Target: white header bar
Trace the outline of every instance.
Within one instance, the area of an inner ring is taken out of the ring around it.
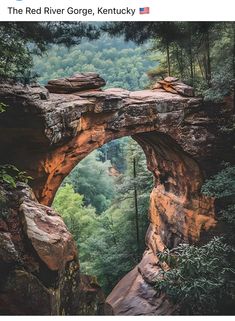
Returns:
[[[91,0],[0,0],[0,21],[199,21],[235,21],[235,0],[144,0]]]

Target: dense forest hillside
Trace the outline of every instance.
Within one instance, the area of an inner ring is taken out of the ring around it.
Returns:
[[[34,56],[34,72],[39,75],[38,80],[44,85],[48,80],[63,77],[67,77],[78,72],[87,72],[94,71],[99,73],[107,82],[107,87],[120,87],[131,90],[144,88],[150,83],[146,74],[147,70],[156,66],[156,62],[150,60],[148,49],[150,45],[138,46],[131,42],[124,42],[123,38],[111,38],[107,35],[103,35],[100,39],[91,41],[84,40],[79,45],[68,48],[64,46],[53,45],[42,57],[38,56]]]

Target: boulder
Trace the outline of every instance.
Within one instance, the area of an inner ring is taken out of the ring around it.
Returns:
[[[158,81],[152,86],[152,90],[157,90],[162,89],[168,92],[175,94],[177,94],[188,97],[193,97],[194,95],[194,91],[192,87],[187,85],[182,82],[178,81],[180,79],[173,77],[168,76],[164,80],[160,80]]]
[[[165,82],[169,82],[170,83],[175,82],[179,80],[179,78],[169,76],[164,79]]]
[[[174,83],[173,87],[176,91],[179,94],[183,96],[192,97],[194,96],[194,91],[192,87],[187,85],[183,83],[177,83],[179,82],[175,83]]]
[[[49,80],[47,85],[45,86],[51,94],[52,93],[65,94],[69,94],[82,91],[93,89],[98,89],[105,85],[106,83],[104,79],[99,76],[99,74],[91,72],[86,72],[88,73],[81,73],[75,74],[72,76],[68,78],[62,78],[53,80]]]
[[[76,256],[76,247],[75,242],[66,227],[61,217],[54,211],[52,209],[33,201],[27,199],[23,201],[20,207],[21,213],[23,217],[24,228],[31,243],[40,258],[47,266],[51,271],[61,270],[65,266],[67,262],[72,261]]]

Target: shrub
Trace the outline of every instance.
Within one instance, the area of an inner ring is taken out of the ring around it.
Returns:
[[[170,269],[167,271],[163,271],[161,277],[156,280],[155,288],[166,293],[173,302],[181,307],[181,313],[186,314],[225,314],[230,313],[233,308],[234,311],[235,287],[235,275],[234,262],[231,262],[235,252],[232,247],[224,243],[223,238],[214,238],[208,243],[200,247],[183,243],[174,249],[165,251],[158,254],[159,262],[166,262]]]

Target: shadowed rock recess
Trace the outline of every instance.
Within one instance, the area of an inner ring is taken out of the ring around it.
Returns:
[[[155,85],[153,89],[133,92],[118,88],[101,90],[106,81],[94,73],[75,75],[69,78],[50,81],[47,88],[37,86],[31,87],[4,83],[0,84],[0,101],[8,106],[5,112],[0,114],[0,137],[1,145],[0,164],[13,164],[33,177],[32,190],[24,184],[18,184],[16,189],[12,190],[3,185],[1,189],[1,197],[7,200],[6,210],[2,206],[0,220],[0,274],[0,314],[99,314],[130,315],[164,315],[177,314],[177,308],[169,302],[164,293],[156,293],[153,287],[153,281],[164,267],[158,263],[156,253],[167,247],[171,248],[182,242],[197,242],[204,238],[204,234],[212,235],[217,224],[215,216],[214,199],[202,195],[200,190],[205,178],[217,171],[222,160],[234,163],[234,152],[231,148],[234,138],[230,131],[220,131],[224,126],[230,122],[231,114],[228,104],[213,105],[204,103],[201,98],[193,97],[193,90],[173,77],[169,77]],[[155,177],[155,184],[150,197],[149,219],[150,223],[146,236],[146,249],[140,263],[119,282],[108,297],[105,304],[102,292],[94,277],[80,275],[79,266],[75,244],[60,216],[49,207],[60,184],[76,165],[93,150],[112,140],[124,136],[132,136],[142,147],[146,155],[148,167]]]

